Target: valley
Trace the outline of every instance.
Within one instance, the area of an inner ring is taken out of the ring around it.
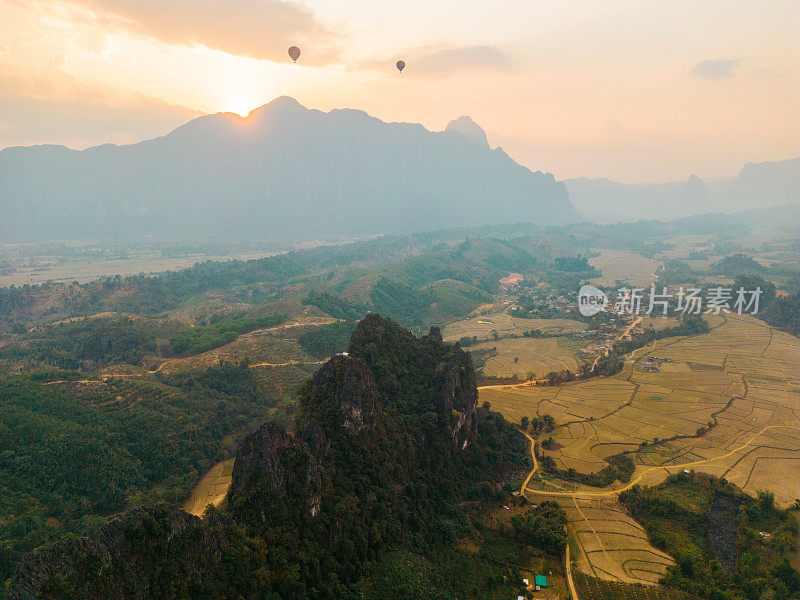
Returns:
[[[0,0],[0,600],[800,600],[800,80],[800,0],[723,1],[417,2],[232,1]]]
[[[657,584],[674,562],[671,556],[652,546],[644,529],[621,507],[617,499],[620,493],[640,485],[657,486],[670,475],[698,471],[720,477],[753,495],[768,488],[782,506],[793,506],[800,491],[800,343],[796,337],[777,331],[754,318],[729,315],[711,320],[711,332],[699,336],[658,342],[631,353],[622,372],[612,377],[575,382],[557,386],[488,386],[480,390],[480,397],[513,421],[549,414],[559,423],[551,435],[556,450],[536,448],[540,461],[522,487],[523,493],[534,502],[556,498],[568,515],[576,569],[587,575],[628,584]],[[542,468],[541,457],[550,457],[561,470],[591,473],[606,468],[608,458],[623,451],[636,466],[629,482],[600,489],[564,480]],[[646,358],[656,356],[663,361],[657,373],[642,371],[639,367]]]
[[[743,502],[768,489],[780,511],[796,502],[800,460],[800,347],[797,337],[778,327],[785,312],[773,312],[774,325],[752,316],[723,311],[690,319],[671,308],[668,315],[579,314],[576,293],[582,282],[605,283],[610,298],[618,285],[708,285],[737,280],[736,268],[753,268],[756,281],[774,280],[782,298],[793,299],[791,255],[780,250],[792,240],[762,227],[756,238],[769,252],[742,246],[767,267],[736,254],[713,253],[718,221],[700,221],[698,236],[675,236],[684,225],[665,223],[645,257],[626,227],[496,228],[466,237],[463,232],[385,238],[297,251],[249,261],[209,262],[173,273],[0,290],[0,375],[9,395],[0,434],[40,431],[43,418],[60,432],[36,445],[28,434],[7,438],[15,453],[0,458],[0,481],[14,505],[27,507],[0,528],[7,549],[1,564],[7,577],[28,552],[72,532],[87,536],[126,513],[165,500],[198,517],[212,510],[231,514],[236,452],[267,419],[296,436],[305,419],[298,403],[311,378],[354,347],[354,332],[367,314],[387,315],[423,339],[438,339],[470,353],[479,408],[528,434],[512,444],[518,462],[496,481],[464,488],[461,507],[473,525],[454,536],[451,549],[425,559],[400,549],[385,555],[361,585],[380,598],[372,576],[393,579],[413,568],[430,573],[416,584],[422,589],[458,564],[481,574],[470,584],[497,598],[516,588],[510,583],[547,565],[555,592],[566,594],[570,578],[580,598],[613,588],[620,598],[644,588],[679,598],[692,587],[676,574],[686,560],[671,542],[654,537],[648,514],[632,503],[643,494],[674,496],[676,484],[736,490]],[[547,549],[533,527],[539,505],[560,507],[566,527],[563,550]],[[48,472],[81,473],[81,485],[55,488],[32,468],[24,480],[12,475],[11,465],[43,460],[43,449],[51,459]],[[77,454],[58,455],[59,435],[74,441],[78,455],[100,447],[105,459],[93,465],[65,463]],[[705,518],[713,493],[696,513]],[[385,398],[404,398],[405,391],[394,391]],[[569,569],[560,566],[569,547]],[[509,584],[495,584],[501,573]]]

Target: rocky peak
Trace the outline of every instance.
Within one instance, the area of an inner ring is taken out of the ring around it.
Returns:
[[[376,398],[375,383],[372,373],[365,363],[360,359],[343,354],[332,357],[314,376],[311,388],[306,399],[305,408],[309,411],[312,418],[318,418],[323,427],[333,425],[342,427],[349,435],[355,435],[373,423]]]
[[[450,419],[450,429],[455,446],[460,449],[465,449],[476,426],[477,392],[475,376],[470,355],[460,351],[455,353],[443,371],[444,383],[442,398],[443,407]]]
[[[269,421],[245,438],[237,450],[233,469],[231,486],[228,493],[228,500],[233,513],[252,522],[273,523],[276,517],[294,513],[314,516],[318,512],[321,500],[322,470],[318,460],[310,450],[307,443],[291,435],[282,426]]]
[[[270,116],[276,115],[285,117],[290,115],[309,111],[295,99],[289,96],[281,96],[274,99],[268,103],[254,109],[250,114],[251,117]]]
[[[468,116],[464,115],[457,118],[449,122],[445,130],[458,133],[468,140],[488,148],[489,146],[486,132]]]

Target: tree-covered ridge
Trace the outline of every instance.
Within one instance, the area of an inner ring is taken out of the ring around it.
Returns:
[[[225,438],[268,416],[277,399],[258,385],[248,367],[222,364],[202,372],[152,379],[115,379],[96,381],[53,383],[43,376],[6,378],[0,388],[0,578],[5,581],[24,553],[67,533],[87,533],[111,515],[141,503],[164,500],[180,504],[201,476],[220,456]]]
[[[165,320],[123,316],[111,316],[104,318],[86,318],[37,328],[19,336],[15,343],[0,347],[0,358],[69,370],[78,369],[91,370],[113,364],[121,363],[139,365],[145,356],[158,354],[160,347],[167,343],[168,338],[185,327],[181,323]]]
[[[232,302],[261,303],[298,294],[337,318],[354,319],[363,317],[368,310],[385,314],[407,325],[418,325],[465,314],[490,298],[486,295],[496,290],[498,280],[509,272],[527,272],[550,263],[554,257],[574,254],[577,245],[564,235],[539,232],[508,240],[497,237],[464,238],[465,232],[450,231],[406,236],[386,236],[378,239],[342,245],[300,250],[261,259],[200,263],[191,268],[148,276],[113,277],[82,284],[70,283],[52,283],[0,289],[0,335],[59,319],[114,311],[140,315],[159,315],[186,305],[194,299],[222,293]],[[361,299],[341,301],[365,277],[370,280]],[[476,230],[486,236],[492,231]]]
[[[242,317],[222,320],[207,326],[198,326],[182,330],[170,340],[172,351],[177,354],[187,354],[191,355],[198,354],[220,347],[233,341],[241,334],[248,333],[257,329],[277,326],[286,321],[287,315],[280,313],[274,313],[258,317]]]
[[[800,336],[800,291],[793,294],[776,298],[774,302],[767,306],[758,316],[769,324],[782,329],[797,336]]]
[[[734,276],[742,274],[758,274],[762,273],[767,269],[751,257],[741,253],[737,253],[727,256],[709,267],[715,272],[727,275]]]
[[[756,600],[762,598],[787,599],[800,597],[800,574],[789,564],[790,554],[796,552],[798,539],[798,524],[795,514],[776,506],[773,494],[762,490],[756,499],[745,494],[725,480],[702,474],[691,472],[671,476],[657,487],[636,486],[620,495],[620,500],[645,527],[652,544],[675,557],[677,564],[669,568],[663,582],[697,596],[717,600]]]
[[[152,598],[358,598],[358,582],[392,549],[424,554],[450,548],[456,539],[474,527],[458,503],[485,500],[487,489],[497,489],[505,474],[528,466],[524,441],[514,427],[487,407],[478,407],[475,377],[468,354],[443,340],[436,330],[419,339],[387,319],[372,314],[361,322],[352,336],[348,355],[335,356],[302,388],[295,431],[291,435],[274,423],[266,424],[245,439],[237,450],[233,481],[223,516],[212,510],[201,525],[168,511],[141,511],[121,529],[107,529],[99,536],[32,553],[10,584],[10,598],[47,597],[43,589],[74,591],[75,597]],[[133,551],[137,553],[134,582],[124,565]],[[54,566],[42,573],[43,556]]]

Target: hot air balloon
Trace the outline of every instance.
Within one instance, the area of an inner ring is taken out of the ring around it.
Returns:
[[[288,49],[288,53],[291,58],[292,58],[293,62],[296,62],[299,57],[301,53],[300,49],[296,46],[292,46]]]
[[[403,60],[399,60],[398,62],[397,60],[396,66],[399,71],[402,72],[405,67],[405,63]]]

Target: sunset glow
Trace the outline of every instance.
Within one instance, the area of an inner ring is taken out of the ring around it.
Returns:
[[[226,3],[210,2],[180,19],[157,2],[118,3],[111,0],[62,0],[32,3],[19,0],[0,0],[0,147],[20,144],[55,143],[80,148],[105,142],[126,143],[160,135],[202,113],[229,111],[242,115],[280,95],[291,95],[310,108],[359,108],[387,121],[420,122],[431,130],[441,130],[449,120],[466,113],[487,129],[489,140],[531,168],[552,171],[557,177],[603,176],[630,182],[684,179],[693,172],[706,177],[736,174],[746,161],[778,160],[800,155],[800,78],[799,3],[790,1],[676,3],[663,0],[644,2],[483,2],[397,3],[386,0],[372,3],[310,1],[303,4],[247,0],[250,11],[230,12]],[[292,43],[303,48],[296,65],[285,52]],[[400,57],[408,64],[401,76],[393,65]]]

